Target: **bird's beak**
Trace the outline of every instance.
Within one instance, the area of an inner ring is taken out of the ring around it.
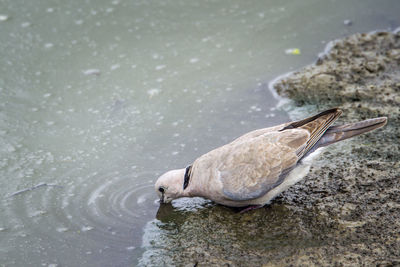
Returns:
[[[165,203],[164,200],[164,194],[162,194],[162,196],[160,198],[160,202],[161,204]]]

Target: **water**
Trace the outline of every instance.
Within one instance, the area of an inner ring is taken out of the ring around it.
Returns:
[[[313,62],[328,41],[356,32],[396,28],[400,23],[398,16],[400,1],[300,1],[284,3],[280,1],[99,1],[46,1],[0,0],[0,260],[0,266],[125,266],[137,264],[150,240],[144,226],[157,216],[158,206],[152,185],[159,174],[171,168],[184,167],[200,155],[252,129],[273,125],[288,120],[286,113],[276,107],[277,101],[267,88],[268,82],[278,75]],[[189,201],[175,203],[177,209],[197,209],[199,200]],[[286,49],[300,48],[300,55],[285,54]]]

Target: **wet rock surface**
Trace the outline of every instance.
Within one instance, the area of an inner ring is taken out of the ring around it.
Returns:
[[[376,32],[365,34],[357,34],[332,43],[329,52],[318,59],[315,65],[310,66],[279,81],[275,86],[278,93],[294,100],[297,105],[320,109],[339,106],[345,111],[339,121],[347,122],[382,116],[388,116],[389,120],[386,127],[376,131],[330,147],[315,164],[307,179],[296,186],[301,189],[296,198],[308,203],[334,220],[337,230],[334,235],[333,246],[314,249],[315,252],[326,251],[313,259],[306,257],[314,263],[326,265],[337,263],[344,265],[400,265],[400,110],[400,33],[382,32]]]
[[[365,34],[357,34],[332,43],[328,52],[317,60],[316,64],[309,66],[278,81],[274,86],[278,93],[293,100],[292,111],[300,117],[331,107],[340,106],[344,112],[338,123],[343,123],[381,116],[389,116],[388,125],[384,128],[329,147],[315,162],[308,176],[302,181],[283,193],[266,207],[240,215],[237,210],[202,201],[190,209],[178,204],[161,206],[156,219],[147,225],[144,238],[145,252],[141,261],[141,265],[208,266],[387,266],[400,265],[400,62],[400,33],[377,32]]]

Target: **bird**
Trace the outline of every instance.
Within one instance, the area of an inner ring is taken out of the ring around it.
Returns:
[[[231,207],[241,207],[243,212],[262,207],[268,204],[279,194],[305,177],[309,170],[312,162],[326,146],[382,127],[387,123],[387,117],[380,117],[337,126],[332,125],[344,111],[338,108],[332,108],[310,117],[300,120],[286,123],[272,127],[255,130],[247,133],[227,144],[217,148],[199,157],[191,164],[185,168],[169,171],[160,176],[155,183],[155,188],[161,204],[170,202],[175,199],[183,197],[203,197],[219,204]]]

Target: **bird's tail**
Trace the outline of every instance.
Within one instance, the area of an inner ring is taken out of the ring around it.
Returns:
[[[387,117],[380,117],[378,118],[370,119],[354,123],[351,123],[339,126],[333,126],[329,127],[321,138],[317,143],[315,147],[323,147],[352,137],[383,127],[387,122]]]

